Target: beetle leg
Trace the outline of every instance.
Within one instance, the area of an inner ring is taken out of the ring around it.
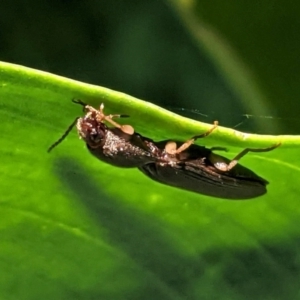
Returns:
[[[174,154],[172,155],[176,154],[178,149],[177,150],[177,146],[176,142],[172,141],[169,141],[165,146],[165,151],[169,154]]]
[[[274,145],[266,148],[247,148],[242,151],[237,155],[227,164],[223,162],[217,163],[219,162],[215,162],[214,165],[214,166],[220,170],[225,172],[229,171],[237,165],[239,160],[249,152],[267,152],[272,150],[280,146],[281,144],[282,143],[278,143]]]
[[[84,108],[84,110],[86,110],[90,113],[94,112],[95,114],[96,112],[97,120],[98,122],[102,122],[104,120],[106,121],[117,128],[121,129],[124,133],[131,135],[134,133],[134,128],[130,125],[121,125],[111,119],[118,117],[118,118],[125,117],[129,117],[128,115],[116,114],[105,115],[103,111],[104,110],[104,106],[103,102],[100,106],[99,111],[94,108],[93,107],[88,105],[82,101],[78,99],[72,99],[72,102],[78,104],[82,105]]]
[[[130,125],[121,125],[113,120],[112,119],[112,118],[117,117],[122,117],[126,116],[127,118],[127,115],[116,114],[112,115],[105,115],[103,112],[104,108],[104,104],[102,103],[100,106],[99,111],[100,119],[104,119],[106,121],[117,128],[121,129],[124,133],[131,135],[134,133],[134,128]]]
[[[175,154],[178,154],[182,152],[191,146],[197,139],[206,137],[207,136],[214,130],[217,128],[219,122],[215,121],[213,126],[206,132],[202,134],[194,136],[190,139],[188,140],[179,147],[175,152]]]
[[[111,119],[114,118],[125,118],[129,117],[129,115],[121,114],[111,114],[107,116],[107,117]]]
[[[223,151],[227,152],[229,150],[225,147],[216,147],[218,146],[210,148],[211,151]]]

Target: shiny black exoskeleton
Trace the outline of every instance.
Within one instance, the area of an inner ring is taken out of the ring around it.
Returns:
[[[135,132],[131,125],[120,125],[113,120],[114,117],[122,117],[122,115],[104,115],[102,104],[98,110],[78,100],[73,100],[73,102],[83,105],[86,112],[84,118],[77,118],[74,123],[81,138],[85,141],[90,153],[102,161],[119,167],[132,168],[137,168],[150,178],[161,183],[210,196],[229,199],[250,199],[265,194],[268,181],[260,177],[250,170],[237,163],[247,152],[265,152],[276,148],[279,144],[263,149],[246,149],[239,154],[231,161],[224,157],[211,152],[214,148],[210,149],[193,144],[196,139],[208,136],[217,126],[216,122],[209,131],[194,137],[185,142],[169,140],[156,142]],[[60,140],[50,147],[49,151],[53,149],[68,133],[71,129],[72,125]],[[110,123],[113,127],[108,127],[105,123]]]

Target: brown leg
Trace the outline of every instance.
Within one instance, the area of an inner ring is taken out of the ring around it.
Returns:
[[[124,133],[131,135],[134,133],[134,128],[130,125],[121,125],[111,119],[115,117],[121,117],[126,115],[115,114],[107,115],[106,116],[103,112],[104,108],[104,104],[102,103],[100,106],[99,113],[100,111],[100,118],[103,119],[108,122],[112,125],[116,127],[117,128],[121,129]]]
[[[129,115],[121,114],[111,114],[107,116],[107,117],[111,119],[114,118],[125,118],[129,117]]]
[[[197,139],[206,137],[207,136],[213,132],[217,127],[219,122],[215,121],[213,126],[206,132],[202,134],[198,135],[195,136],[188,140],[178,148],[175,152],[175,154],[178,154],[182,152],[191,146]]]
[[[242,151],[232,159],[228,165],[223,170],[223,168],[220,170],[225,171],[229,171],[234,167],[236,166],[239,160],[249,152],[267,152],[272,150],[280,146],[281,144],[281,142],[270,147],[257,149],[249,148],[247,148]]]
[[[213,151],[223,151],[227,152],[229,150],[225,147],[221,147],[215,146],[217,147],[211,147],[210,150]]]

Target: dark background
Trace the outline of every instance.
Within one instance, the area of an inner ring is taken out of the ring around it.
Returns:
[[[136,97],[162,106],[180,114],[209,123],[217,119],[223,126],[232,127],[238,125],[238,130],[260,133],[279,134],[300,132],[297,109],[299,101],[295,98],[300,72],[293,63],[293,55],[297,58],[299,24],[296,7],[288,7],[292,3],[286,2],[284,10],[273,0],[262,6],[230,2],[225,5],[218,1],[198,1],[195,10],[207,23],[211,23],[228,40],[254,72],[269,101],[274,104],[269,114],[261,116],[257,115],[248,119],[242,115],[252,113],[241,106],[238,96],[233,92],[208,56],[188,33],[186,29],[168,1],[125,0],[103,1],[45,0],[33,1],[6,1],[2,2],[0,12],[0,60],[23,65],[124,92]],[[267,133],[264,126],[269,116],[280,120],[280,126],[273,130],[268,126]],[[278,78],[272,69],[277,69],[281,66],[288,67],[289,73],[285,72]],[[286,55],[278,51],[279,44],[290,50]],[[268,32],[273,32],[277,39],[264,39]],[[292,93],[286,99],[282,99],[285,90]],[[277,55],[272,58],[274,63],[267,60],[277,50]],[[282,82],[286,89],[276,90]],[[295,39],[287,39],[288,32]],[[257,118],[263,118],[258,127]],[[294,18],[290,18],[290,12],[294,14]],[[287,27],[282,27],[286,23],[291,25]],[[244,15],[239,14],[244,8]],[[274,73],[274,81],[270,78]],[[257,55],[257,49],[262,50]],[[251,61],[254,56],[257,61]],[[278,19],[273,17],[279,14]],[[281,62],[278,56],[283,57]]]
[[[35,135],[34,126],[39,126],[39,120],[24,124],[33,114],[19,120],[18,113],[6,115],[11,110],[3,109],[7,124],[11,117],[17,118],[15,130],[1,133],[3,162],[1,168],[2,216],[1,245],[2,279],[0,283],[5,289],[6,295],[25,297],[36,293],[36,300],[62,294],[67,298],[101,299],[100,292],[104,291],[120,293],[127,290],[123,282],[127,273],[122,254],[130,259],[128,266],[129,276],[142,267],[141,273],[134,274],[134,279],[140,276],[146,287],[136,290],[149,299],[162,285],[183,296],[187,294],[209,299],[212,294],[223,299],[297,299],[299,280],[299,216],[298,149],[284,147],[266,154],[266,159],[256,161],[252,154],[246,157],[250,168],[266,177],[271,182],[268,194],[265,199],[241,202],[205,199],[199,195],[185,194],[167,186],[158,186],[133,171],[107,168],[89,161],[89,156],[75,135],[47,158],[47,143],[39,145],[43,132],[51,142],[60,136],[65,121],[52,128],[43,122]],[[191,113],[191,117],[208,123],[217,118],[223,126],[234,126],[242,121],[241,130],[263,133],[299,133],[300,59],[300,23],[299,4],[295,1],[198,1],[194,11],[221,34],[237,52],[251,71],[272,109],[269,113],[280,125],[274,130],[266,128],[271,120],[264,114],[258,127],[254,121],[261,116],[247,120],[241,116],[252,111],[246,110],[206,51],[193,40],[168,2],[151,0],[127,1],[6,1],[0,3],[0,60],[16,63],[121,91],[182,113],[193,109],[209,116]],[[60,224],[80,224],[70,229],[82,228],[92,235],[96,235],[118,252],[106,255],[106,248],[90,246],[65,232]],[[163,195],[156,200],[155,194]]]

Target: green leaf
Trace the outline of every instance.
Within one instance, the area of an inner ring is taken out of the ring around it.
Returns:
[[[265,295],[277,297],[294,295],[298,290],[300,264],[299,245],[299,213],[298,196],[300,192],[298,181],[300,166],[298,157],[300,141],[300,136],[263,136],[241,133],[229,128],[218,127],[210,136],[197,142],[210,146],[226,146],[230,151],[225,155],[231,158],[245,147],[265,147],[281,142],[281,146],[273,151],[265,153],[249,153],[241,162],[269,181],[268,193],[262,197],[247,201],[227,201],[192,193],[167,186],[152,181],[137,170],[116,168],[98,161],[88,153],[83,142],[79,140],[75,132],[49,154],[47,150],[65,131],[74,118],[82,114],[81,108],[71,103],[71,98],[78,98],[97,107],[103,102],[107,113],[129,114],[131,119],[124,119],[142,134],[158,140],[173,139],[185,140],[194,135],[204,132],[212,126],[181,117],[151,104],[121,93],[16,65],[0,63],[1,172],[0,233],[0,291],[3,299],[204,299],[212,295],[217,299],[240,299],[239,293],[263,300]]]
[[[257,5],[257,3],[245,1],[230,1],[225,2],[220,0],[213,1],[189,0],[167,0],[193,39],[200,50],[204,51],[223,78],[231,88],[234,94],[238,95],[239,102],[243,104],[243,108],[255,116],[272,116],[269,118],[277,118],[277,122],[265,122],[265,118],[257,118],[260,128],[267,128],[267,132],[282,132],[299,133],[298,113],[300,106],[298,99],[300,91],[300,86],[298,81],[300,65],[298,54],[300,50],[300,44],[295,36],[298,36],[300,7],[299,3],[294,1],[287,1],[284,6],[280,1],[265,1]],[[218,103],[221,107],[222,100]]]

